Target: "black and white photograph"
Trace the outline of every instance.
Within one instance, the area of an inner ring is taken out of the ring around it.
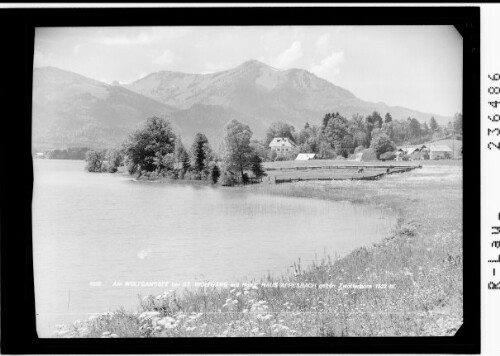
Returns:
[[[32,204],[33,272],[37,335],[41,338],[338,337],[393,337],[454,336],[464,323],[463,252],[463,118],[463,37],[453,25],[324,25],[224,26],[36,27],[34,40],[32,110],[33,199]]]

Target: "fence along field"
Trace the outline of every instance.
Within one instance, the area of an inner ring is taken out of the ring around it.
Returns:
[[[357,164],[337,165],[326,165],[316,161],[316,165],[309,165],[293,166],[293,161],[289,161],[289,164],[281,167],[274,167],[267,165],[266,172],[268,176],[267,180],[276,184],[285,183],[290,183],[296,181],[331,180],[377,180],[389,174],[408,172],[417,168],[422,168],[422,165],[389,165],[371,164],[361,165]]]

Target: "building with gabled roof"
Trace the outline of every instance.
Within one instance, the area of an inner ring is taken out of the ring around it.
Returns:
[[[452,150],[446,145],[430,145],[429,147],[430,155],[430,159],[451,159],[452,157]]]
[[[276,137],[270,142],[269,147],[273,150],[279,155],[283,155],[292,152],[292,151],[296,146],[296,145],[293,141],[288,138],[284,137]]]

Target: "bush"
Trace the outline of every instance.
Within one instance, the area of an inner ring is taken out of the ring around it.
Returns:
[[[108,168],[108,173],[116,173],[118,170],[119,169],[115,166],[111,165]]]
[[[242,182],[243,184],[247,184],[249,182],[249,178],[247,173],[243,173],[242,178]]]
[[[394,160],[396,158],[396,154],[393,152],[387,152],[380,155],[379,159],[383,161],[390,160]]]
[[[215,163],[212,168],[210,177],[212,181],[213,184],[217,184],[218,181],[220,176],[220,170],[216,164]]]
[[[357,146],[354,151],[354,153],[358,153],[363,151],[365,148],[365,147],[361,145],[362,146]]]
[[[89,172],[105,172],[107,171],[107,167],[104,163],[104,159],[105,155],[103,151],[96,151],[90,150],[86,152],[86,163],[87,161],[86,170]]]
[[[225,170],[222,176],[222,185],[225,186],[233,186],[237,184],[237,181],[233,173]]]

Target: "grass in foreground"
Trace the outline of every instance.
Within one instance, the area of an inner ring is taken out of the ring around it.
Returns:
[[[210,336],[392,336],[453,335],[462,323],[462,171],[460,166],[431,166],[407,173],[388,176],[379,181],[350,181],[308,182],[278,185],[264,184],[233,189],[247,189],[259,193],[348,201],[370,204],[377,208],[387,209],[398,216],[398,223],[393,233],[384,240],[371,246],[357,249],[345,257],[333,261],[328,257],[303,269],[298,263],[294,275],[283,276],[280,280],[265,278],[260,282],[274,283],[285,282],[323,284],[335,284],[337,288],[284,288],[266,287],[261,284],[241,286],[237,288],[204,288],[188,290],[180,295],[173,291],[141,299],[138,312],[119,311],[97,315],[87,320],[60,327],[57,337],[157,337]],[[371,289],[338,288],[342,284],[373,285]],[[374,287],[378,285],[394,285],[394,289]]]

